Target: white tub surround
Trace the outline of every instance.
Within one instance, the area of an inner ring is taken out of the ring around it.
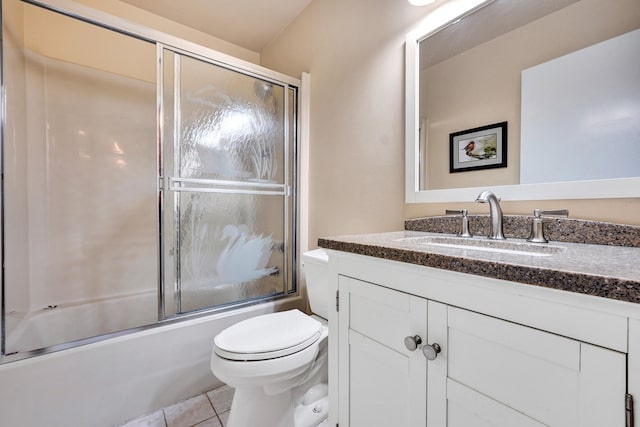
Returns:
[[[84,426],[109,426],[116,425],[219,386],[221,382],[211,374],[209,365],[214,336],[234,323],[251,317],[301,305],[299,297],[285,302],[262,304],[231,312],[174,323],[70,349],[0,365],[0,425],[34,427],[45,425],[53,427]]]

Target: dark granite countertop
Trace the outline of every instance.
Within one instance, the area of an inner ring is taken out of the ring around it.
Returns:
[[[318,240],[318,245],[324,248],[448,270],[596,296],[640,304],[640,247],[551,241],[547,244],[536,244],[558,253],[542,254],[485,251],[467,247],[452,247],[441,244],[424,244],[424,239],[447,238],[460,239],[451,234],[406,230],[406,231],[322,238]],[[525,239],[508,238],[507,242],[525,244]],[[486,237],[474,237],[470,244],[486,241]]]

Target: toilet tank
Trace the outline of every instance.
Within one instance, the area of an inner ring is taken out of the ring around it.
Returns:
[[[307,289],[311,311],[315,314],[323,318],[328,320],[329,301],[328,288],[328,255],[323,249],[316,249],[302,254],[302,264],[306,279]]]

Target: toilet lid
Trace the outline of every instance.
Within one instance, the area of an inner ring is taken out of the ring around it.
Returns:
[[[308,347],[320,338],[323,324],[296,309],[287,311],[274,313],[259,316],[242,321],[224,330],[214,338],[214,351],[221,357],[233,360],[263,360],[286,356]]]

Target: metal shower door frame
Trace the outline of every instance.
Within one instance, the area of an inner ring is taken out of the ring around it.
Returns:
[[[173,206],[174,259],[180,260],[179,232],[180,228],[180,207],[179,192],[225,193],[233,194],[270,195],[283,196],[284,263],[285,285],[281,296],[286,296],[297,292],[297,258],[298,246],[297,237],[298,215],[296,187],[298,168],[298,128],[299,86],[282,80],[229,64],[182,49],[156,42],[157,50],[157,96],[158,124],[157,139],[159,182],[158,196],[159,244],[159,289],[158,320],[161,321],[178,316],[188,316],[190,312],[182,312],[181,301],[182,286],[181,282],[180,261],[176,262],[173,271],[174,314],[167,315],[167,274],[163,233],[169,228],[165,222],[164,201],[167,197],[174,197]],[[181,60],[183,56],[239,73],[246,76],[263,80],[283,88],[284,110],[283,136],[284,156],[284,184],[266,183],[254,183],[208,179],[178,178],[180,159],[175,157],[180,151],[181,114],[180,110]],[[167,143],[165,139],[165,81],[164,64],[165,52],[173,52],[173,109],[174,119],[172,136],[173,140],[173,169],[171,176],[167,174],[164,151]],[[270,299],[274,297],[264,297],[255,299],[238,301],[233,306],[240,306]],[[295,95],[295,105],[289,105],[289,94],[292,90]],[[221,307],[209,307],[197,311],[216,311]],[[188,186],[195,183],[208,185],[212,187],[202,187]],[[287,254],[291,252],[291,266]],[[291,238],[291,248],[286,246]],[[293,206],[293,215],[288,214]],[[290,123],[291,116],[294,123]]]

